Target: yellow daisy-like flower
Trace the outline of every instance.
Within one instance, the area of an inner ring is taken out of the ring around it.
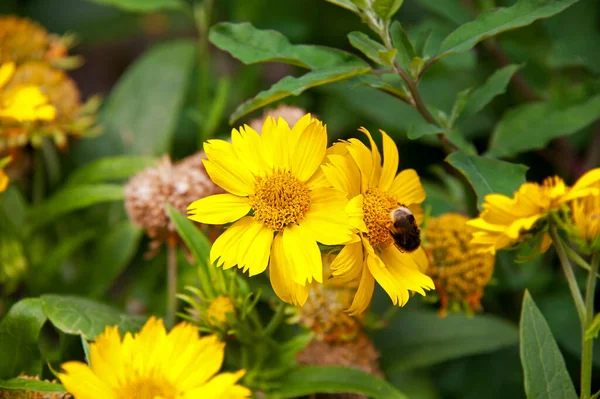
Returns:
[[[411,290],[425,295],[424,289],[434,289],[433,281],[424,273],[428,264],[427,256],[420,247],[413,252],[401,251],[394,243],[390,230],[392,210],[405,205],[412,211],[418,225],[422,222],[423,213],[419,204],[425,200],[426,194],[415,171],[411,169],[404,170],[396,176],[399,160],[397,147],[393,141],[385,132],[381,131],[383,142],[383,166],[381,155],[370,134],[366,129],[361,128],[371,142],[371,150],[356,139],[338,143],[331,148],[327,163],[322,168],[324,176],[336,188],[344,192],[351,199],[348,205],[348,212],[355,227],[359,230],[360,239],[345,246],[330,266],[335,277],[348,281],[360,276],[359,286],[349,311],[353,314],[358,314],[366,310],[370,302],[374,288],[374,279],[378,282],[390,296],[394,305],[402,306],[409,300]]]
[[[250,398],[251,391],[235,383],[245,374],[244,369],[234,373],[218,373],[223,361],[225,344],[221,342],[213,335],[200,338],[197,329],[187,322],[180,323],[167,334],[162,320],[152,317],[146,323],[140,332],[134,335],[127,333],[121,342],[117,326],[107,327],[90,346],[90,366],[80,362],[68,362],[61,365],[63,372],[58,374],[63,385],[77,399],[182,399],[186,398],[223,399],[239,399]]]
[[[600,250],[600,195],[592,195],[585,197],[576,199],[571,204],[571,212],[573,227],[573,231],[576,241],[585,252],[594,252]]]
[[[536,223],[546,216],[550,211],[558,209],[561,205],[576,199],[599,193],[600,175],[600,167],[586,173],[571,187],[567,186],[562,179],[556,176],[546,178],[542,184],[528,182],[521,185],[512,198],[501,194],[490,194],[485,197],[482,211],[477,219],[471,220],[468,224],[476,229],[473,235],[472,243],[493,254],[498,250],[519,242],[522,235],[532,229]],[[552,242],[547,234],[542,237],[541,252],[545,251]]]
[[[213,181],[228,192],[197,200],[188,207],[189,218],[204,224],[224,224],[236,221],[216,240],[211,249],[209,260],[226,269],[237,265],[252,276],[262,273],[268,267],[272,286],[276,294],[285,302],[301,306],[306,302],[311,281],[323,282],[323,276],[321,255],[317,242],[327,245],[337,245],[350,241],[353,232],[344,209],[348,201],[344,193],[322,185],[317,172],[326,154],[327,138],[326,127],[307,113],[291,129],[283,119],[266,118],[261,135],[247,125],[232,131],[231,143],[221,140],[210,140],[203,146],[207,157],[204,163],[207,172]]]
[[[5,63],[0,66],[0,91],[2,91],[0,98],[0,119],[11,120],[19,122],[41,120],[53,120],[56,116],[56,110],[52,105],[48,104],[48,98],[41,92],[38,86],[27,84],[22,84],[3,91],[2,90],[7,84],[13,76],[16,68],[13,62]]]

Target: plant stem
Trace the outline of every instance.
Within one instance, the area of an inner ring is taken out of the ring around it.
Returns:
[[[175,319],[176,308],[177,274],[177,249],[176,244],[167,243],[167,303],[166,324],[169,326],[173,326]]]
[[[198,51],[199,73],[199,99],[200,109],[202,113],[203,122],[198,134],[198,144],[200,149],[205,138],[204,131],[205,125],[207,121],[210,102],[210,70],[211,68],[209,43],[208,36],[212,12],[213,0],[205,0],[199,5],[193,8],[193,13],[198,35]]]
[[[287,305],[283,302],[281,302],[278,307],[274,315],[268,324],[263,333],[264,336],[268,336],[272,335],[277,328],[281,323],[285,316],[285,312]]]
[[[594,300],[596,287],[597,273],[600,261],[600,255],[596,254],[592,257],[591,265],[591,269],[588,275],[585,298],[586,318],[585,328],[582,328],[582,346],[581,369],[581,391],[580,396],[582,399],[586,399],[590,398],[591,392],[592,365],[593,355],[593,343],[594,339],[591,337],[586,340],[586,332],[593,320],[594,316]]]
[[[37,148],[34,152],[34,171],[32,193],[32,203],[36,204],[42,201],[44,197],[45,193],[45,170],[43,156],[41,152],[41,149]]]
[[[555,226],[550,226],[550,233],[555,247],[557,251],[564,274],[567,280],[570,291],[581,323],[582,329],[585,329],[586,321],[586,307],[580,291],[571,265],[564,248],[562,240],[558,234]]]

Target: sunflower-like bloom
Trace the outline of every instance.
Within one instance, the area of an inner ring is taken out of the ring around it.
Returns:
[[[411,169],[404,170],[396,176],[399,159],[397,147],[391,138],[382,130],[384,159],[382,167],[382,158],[369,132],[361,127],[362,132],[366,134],[371,144],[371,150],[357,139],[337,143],[332,147],[322,170],[327,181],[350,198],[347,211],[351,216],[350,220],[359,231],[360,240],[345,245],[331,265],[333,276],[347,282],[360,276],[360,282],[353,302],[349,310],[352,314],[359,314],[366,310],[370,302],[374,288],[374,279],[378,282],[390,296],[394,305],[402,306],[409,300],[411,290],[425,295],[424,290],[434,289],[433,281],[424,272],[428,264],[427,258],[421,247],[412,252],[403,251],[396,247],[390,230],[392,211],[402,206],[408,207],[413,214],[417,224],[421,224],[423,213],[419,204],[425,200],[426,194],[415,171]]]
[[[63,371],[58,375],[63,385],[77,399],[157,399],[201,398],[210,399],[239,399],[250,398],[251,391],[235,383],[244,375],[244,369],[234,373],[218,373],[223,361],[225,344],[221,342],[213,335],[200,338],[197,329],[190,324],[185,322],[178,324],[167,334],[162,321],[152,317],[146,323],[139,333],[134,335],[127,333],[121,342],[117,326],[107,327],[90,346],[90,366],[80,362],[68,362],[61,365]]]
[[[7,87],[9,82],[14,76],[16,68],[15,63],[10,62],[0,65],[0,120],[22,122],[41,120],[47,121],[52,120],[56,117],[56,111],[55,107],[48,103],[48,98],[41,92],[40,87],[32,84],[22,84]]]
[[[528,182],[521,185],[512,198],[501,194],[487,194],[484,199],[483,210],[477,219],[471,220],[468,224],[476,229],[473,235],[472,243],[477,245],[483,250],[494,254],[496,250],[502,249],[517,243],[528,233],[538,233],[534,229],[551,211],[556,210],[563,204],[576,199],[598,194],[600,181],[600,167],[586,173],[571,187],[567,186],[562,179],[556,176],[546,178],[542,184]],[[542,238],[540,251],[544,253],[551,243],[550,237],[545,233]]]
[[[494,269],[495,258],[491,253],[477,251],[470,242],[474,228],[467,225],[469,218],[459,214],[449,213],[428,219],[427,225],[424,235],[424,248],[431,262],[426,274],[432,277],[441,303],[440,314],[444,315],[449,306],[456,305],[467,305],[470,311],[478,311],[481,307],[480,303],[484,288],[492,277]]]
[[[262,273],[268,267],[272,286],[276,294],[287,303],[301,306],[306,302],[311,281],[323,282],[323,276],[321,255],[317,242],[327,245],[337,245],[350,241],[353,233],[344,209],[348,201],[344,193],[324,186],[316,173],[326,154],[327,136],[325,126],[307,114],[296,123],[291,130],[285,119],[266,118],[261,135],[247,125],[232,131],[231,143],[221,140],[210,140],[203,146],[207,157],[204,163],[206,170],[213,181],[228,192],[197,200],[188,207],[189,218],[204,224],[223,224],[234,222],[215,242],[211,249],[209,260],[226,269],[237,265],[252,276]]]

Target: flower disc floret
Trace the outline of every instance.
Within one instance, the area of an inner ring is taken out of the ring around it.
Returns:
[[[379,249],[384,249],[393,244],[394,242],[389,230],[390,219],[390,215],[392,211],[401,205],[394,195],[380,190],[376,188],[369,188],[364,195],[363,204],[363,219],[367,229],[366,235],[372,247]]]
[[[286,227],[292,224],[296,224],[304,218],[310,207],[310,192],[307,186],[289,171],[277,171],[266,177],[257,177],[255,184],[255,193],[249,196],[250,201],[250,205],[254,210],[254,215],[255,219],[275,231],[281,231]]]

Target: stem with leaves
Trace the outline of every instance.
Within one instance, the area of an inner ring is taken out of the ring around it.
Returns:
[[[586,333],[593,321],[594,317],[594,303],[597,275],[596,277],[600,261],[600,255],[595,254],[592,259],[590,266],[591,266],[587,279],[585,299],[586,315],[586,323],[585,328],[582,329],[582,346],[581,369],[581,398],[586,399],[590,398],[591,392],[592,367],[593,353],[593,337],[586,337]]]

